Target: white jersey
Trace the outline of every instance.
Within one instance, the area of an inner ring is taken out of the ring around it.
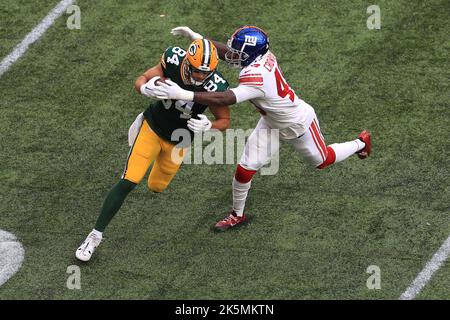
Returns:
[[[237,103],[249,100],[258,110],[262,115],[267,123],[271,128],[280,130],[280,137],[283,139],[291,139],[296,138],[304,133],[307,129],[311,120],[311,107],[298,97],[286,81],[283,76],[274,55],[269,50],[261,59],[254,62],[241,70],[239,77],[239,86],[231,89],[236,96]]]

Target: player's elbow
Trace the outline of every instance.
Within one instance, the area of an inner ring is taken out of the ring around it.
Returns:
[[[218,129],[221,131],[225,131],[225,130],[230,128],[230,124],[231,124],[230,118],[226,118],[222,119],[221,124],[223,125]]]
[[[231,119],[227,118],[229,119],[226,119],[225,126],[224,130],[229,129],[231,124]]]
[[[141,93],[140,89],[142,85],[146,83],[147,81],[146,77],[143,75],[142,75],[138,77],[135,82],[134,87],[136,91],[136,92],[140,94]]]
[[[226,105],[232,105],[236,103],[236,97],[232,90],[228,90],[224,92],[223,93],[223,98],[222,96],[223,104]]]
[[[213,122],[212,127],[212,129],[216,129],[222,131],[224,131],[230,127],[230,119],[228,118],[218,118]]]
[[[140,91],[140,87],[137,81],[136,80],[134,87],[135,91],[140,94],[141,92]]]

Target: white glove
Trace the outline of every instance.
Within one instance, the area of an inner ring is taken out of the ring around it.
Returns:
[[[147,82],[140,87],[140,91],[142,95],[152,98],[156,98],[154,97],[156,96],[152,95],[152,89],[156,87],[155,82],[161,78],[158,76],[156,76],[152,78]]]
[[[194,92],[182,89],[179,85],[169,79],[164,82],[160,82],[158,86],[155,86],[150,89],[150,94],[158,99],[164,100],[169,99],[176,100],[193,101],[194,97]]]
[[[174,35],[183,36],[188,38],[192,40],[203,39],[203,36],[200,34],[195,32],[188,27],[186,26],[181,26],[174,28],[171,30],[171,34]]]
[[[210,120],[204,115],[202,114],[197,114],[200,119],[196,119],[192,118],[188,120],[187,125],[189,129],[195,133],[198,133],[207,131],[211,129],[212,124]]]

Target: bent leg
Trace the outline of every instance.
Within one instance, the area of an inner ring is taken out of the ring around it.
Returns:
[[[99,216],[95,226],[95,230],[103,232],[112,219],[119,210],[128,194],[131,192],[142,179],[151,163],[160,152],[160,146],[158,136],[152,132],[146,121],[144,121],[134,142],[130,150],[122,178],[110,191],[105,199]]]
[[[165,141],[162,141],[162,150],[157,158],[154,163],[148,179],[148,188],[155,192],[163,192],[167,187],[180,168],[183,158],[187,151],[186,147],[183,149],[175,146]]]
[[[358,139],[342,143],[337,143],[327,146],[326,145],[322,134],[320,130],[319,123],[316,117],[314,117],[307,131],[300,137],[289,141],[306,162],[312,166],[321,169],[325,168],[333,164],[344,160],[365,147],[364,143]]]
[[[137,136],[130,150],[124,170],[121,178],[128,180],[138,185],[147,171],[150,165],[157,157],[160,154],[161,150],[160,138],[151,129],[146,121],[144,120]]]

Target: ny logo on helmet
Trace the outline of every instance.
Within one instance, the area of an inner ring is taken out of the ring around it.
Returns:
[[[245,44],[252,46],[256,46],[257,42],[257,37],[255,36],[245,35]]]

